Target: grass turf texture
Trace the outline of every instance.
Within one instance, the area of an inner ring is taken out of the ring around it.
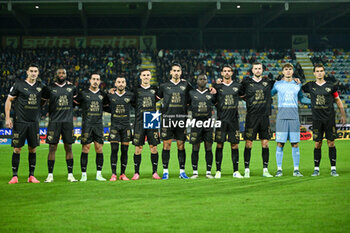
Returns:
[[[28,152],[26,148],[22,149],[19,173],[19,184],[11,185],[7,184],[11,177],[11,159],[12,149],[8,146],[0,146],[1,155],[0,162],[0,232],[165,232],[350,232],[350,159],[349,155],[350,145],[349,141],[336,141],[338,153],[337,164],[338,177],[331,177],[327,146],[324,141],[320,177],[310,177],[313,170],[313,141],[305,141],[300,144],[301,152],[301,171],[304,177],[292,177],[293,168],[290,143],[284,148],[283,177],[262,178],[261,142],[254,142],[251,164],[251,179],[232,179],[232,165],[229,144],[225,145],[221,180],[209,180],[205,178],[205,162],[203,145],[201,149],[199,167],[200,178],[196,180],[179,180],[178,175],[178,166],[176,144],[172,144],[170,167],[170,180],[151,180],[151,166],[149,150],[147,144],[144,148],[141,166],[141,179],[137,181],[95,182],[95,153],[92,146],[89,156],[87,183],[70,183],[66,182],[67,174],[63,145],[59,145],[54,172],[55,183],[47,184],[43,182],[47,175],[47,161],[48,145],[38,146],[36,176],[42,183],[38,184],[26,184],[28,172]],[[81,145],[75,144],[73,148],[74,158],[74,176],[80,180],[80,161]],[[104,177],[109,179],[111,174],[109,156],[111,146],[107,143],[104,147],[105,162],[103,172]],[[270,142],[270,162],[269,169],[272,174],[276,172],[275,151],[276,142]],[[133,157],[134,147],[130,145],[127,175],[131,179],[133,172]],[[187,160],[186,171],[188,175],[192,175],[191,162],[191,146],[186,143]],[[244,174],[243,157],[244,143],[240,143],[240,172]],[[160,155],[158,173],[162,174]],[[117,172],[121,171],[119,159]],[[212,172],[215,174],[215,159]],[[161,144],[158,149],[161,153]]]

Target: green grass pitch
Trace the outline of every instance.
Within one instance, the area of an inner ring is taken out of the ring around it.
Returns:
[[[301,152],[301,164],[300,169],[304,177],[292,177],[292,165],[291,148],[289,142],[285,147],[283,164],[284,176],[279,178],[262,178],[261,142],[255,142],[252,153],[251,168],[251,179],[232,179],[232,166],[229,145],[225,144],[223,164],[223,178],[218,180],[209,180],[204,177],[205,170],[204,147],[201,148],[199,168],[200,178],[196,180],[179,180],[178,175],[178,163],[175,142],[172,146],[170,165],[170,180],[151,180],[151,167],[149,150],[147,144],[144,148],[141,166],[141,179],[137,181],[98,182],[94,180],[96,170],[95,165],[95,154],[92,147],[89,156],[88,179],[86,183],[70,183],[66,181],[67,171],[62,144],[58,148],[54,173],[55,182],[50,184],[43,183],[47,175],[47,161],[48,145],[38,146],[36,176],[42,182],[39,184],[26,184],[28,172],[28,153],[26,148],[22,150],[19,172],[19,184],[13,185],[7,184],[11,176],[11,159],[12,149],[8,145],[0,147],[0,232],[85,232],[263,232],[350,232],[350,141],[337,141],[337,170],[340,177],[331,177],[327,146],[324,141],[320,177],[310,177],[313,170],[313,141],[305,141],[300,144]],[[74,156],[74,176],[80,180],[80,159],[81,145],[75,144],[73,148]],[[110,147],[107,143],[104,148],[105,160],[103,174],[109,180],[111,173],[109,158]],[[276,173],[275,150],[276,142],[270,142],[270,162],[269,169],[272,174]],[[131,179],[133,172],[133,157],[134,147],[130,146],[127,176]],[[192,175],[191,160],[191,146],[186,143],[187,160],[186,171],[188,175]],[[244,174],[243,157],[244,143],[240,143],[240,172]],[[158,172],[162,175],[161,159],[160,155]],[[215,160],[212,173],[215,174]],[[158,149],[161,153],[161,144]],[[120,168],[118,160],[118,173]]]

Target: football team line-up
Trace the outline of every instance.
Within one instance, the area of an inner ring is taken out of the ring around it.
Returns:
[[[264,68],[260,62],[252,64],[253,77],[246,77],[241,81],[232,79],[233,69],[228,63],[221,68],[221,77],[209,90],[207,86],[208,80],[206,75],[202,74],[197,77],[197,87],[182,79],[182,65],[174,63],[171,67],[170,73],[171,79],[157,87],[150,84],[151,76],[150,70],[144,69],[139,72],[141,84],[133,90],[126,89],[126,79],[121,76],[116,78],[114,87],[106,93],[98,89],[101,81],[99,74],[93,73],[90,77],[90,87],[78,93],[76,87],[67,81],[66,69],[62,68],[57,69],[55,82],[46,87],[38,81],[39,69],[34,63],[28,66],[26,79],[16,81],[11,88],[5,104],[6,127],[13,129],[12,142],[13,151],[12,160],[12,170],[13,176],[9,184],[18,183],[18,170],[21,150],[27,139],[29,154],[29,183],[39,183],[34,174],[36,162],[36,148],[39,144],[39,123],[41,106],[48,102],[49,106],[49,121],[46,141],[49,145],[48,162],[48,175],[45,181],[49,183],[54,181],[53,173],[57,148],[60,138],[63,140],[68,171],[68,181],[77,182],[73,175],[73,164],[72,143],[74,143],[73,110],[76,104],[82,109],[82,130],[81,139],[82,149],[80,161],[82,175],[80,181],[86,181],[88,156],[91,143],[95,144],[97,173],[96,180],[107,181],[102,175],[104,134],[103,123],[103,111],[111,112],[111,125],[108,139],[111,146],[110,164],[112,171],[111,181],[117,181],[117,163],[120,144],[120,180],[129,180],[125,174],[128,158],[128,149],[130,140],[135,146],[133,162],[135,171],[132,180],[138,180],[140,176],[139,170],[141,162],[141,156],[146,136],[150,148],[153,179],[169,179],[168,167],[172,140],[176,140],[179,166],[179,179],[189,179],[185,172],[186,155],[185,151],[186,127],[162,127],[159,134],[158,129],[145,129],[143,125],[143,112],[156,112],[156,102],[162,98],[162,119],[168,121],[185,120],[189,110],[192,114],[192,120],[205,121],[212,118],[214,105],[217,111],[217,119],[221,121],[221,126],[215,129],[216,148],[215,153],[216,173],[213,177],[211,173],[213,161],[212,145],[214,140],[212,127],[199,127],[195,125],[191,129],[189,141],[192,146],[192,153],[191,157],[193,174],[190,178],[194,179],[198,178],[198,162],[200,143],[205,142],[206,178],[221,178],[221,166],[225,140],[230,143],[234,178],[250,178],[249,168],[253,141],[257,139],[257,133],[262,143],[263,177],[273,177],[268,170],[269,155],[270,125],[269,117],[271,112],[272,96],[278,94],[278,110],[276,124],[276,137],[277,147],[276,152],[277,170],[276,177],[283,176],[282,163],[284,146],[287,140],[291,142],[294,168],[293,176],[302,177],[299,169],[300,153],[298,144],[300,140],[300,126],[298,110],[298,103],[311,104],[313,132],[315,144],[314,153],[314,170],[311,176],[318,176],[321,157],[321,148],[324,135],[327,140],[332,176],[338,176],[336,169],[336,149],[334,143],[336,136],[334,101],[340,110],[342,124],[346,123],[344,108],[338,94],[336,84],[324,81],[325,73],[324,65],[314,65],[315,80],[302,85],[298,79],[293,78],[294,66],[289,63],[283,65],[282,69],[283,79],[276,81],[262,76]],[[239,160],[239,120],[238,105],[240,100],[246,101],[245,139],[244,160],[245,171],[243,177],[238,170]],[[159,157],[157,147],[160,142],[160,137],[163,141],[162,157],[163,169],[162,178],[158,175],[157,170]],[[133,136],[130,124],[130,109],[135,108],[135,119]],[[14,111],[13,121],[9,116],[12,106]],[[303,92],[309,93],[310,99],[303,96]],[[175,118],[173,116],[184,116],[184,119]]]

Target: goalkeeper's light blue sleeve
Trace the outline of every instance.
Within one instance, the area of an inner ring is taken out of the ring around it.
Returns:
[[[301,90],[300,90],[298,94],[298,98],[301,103],[306,105],[310,105],[311,104],[311,100],[305,96],[303,94]]]

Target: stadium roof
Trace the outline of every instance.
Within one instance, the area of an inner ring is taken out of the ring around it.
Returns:
[[[13,0],[11,1],[0,1],[0,35],[48,35],[53,34],[88,35],[127,34],[131,35],[150,34],[155,34],[163,32],[174,32],[183,33],[194,30],[205,32],[223,32],[227,31],[234,32],[279,32],[284,31],[303,32],[307,31],[320,32],[350,32],[350,0],[335,0],[331,2],[327,0],[296,0],[292,1],[274,0],[270,1],[262,0],[179,0],[121,0],[117,1],[109,0],[98,1],[94,0],[38,0],[34,1]]]

